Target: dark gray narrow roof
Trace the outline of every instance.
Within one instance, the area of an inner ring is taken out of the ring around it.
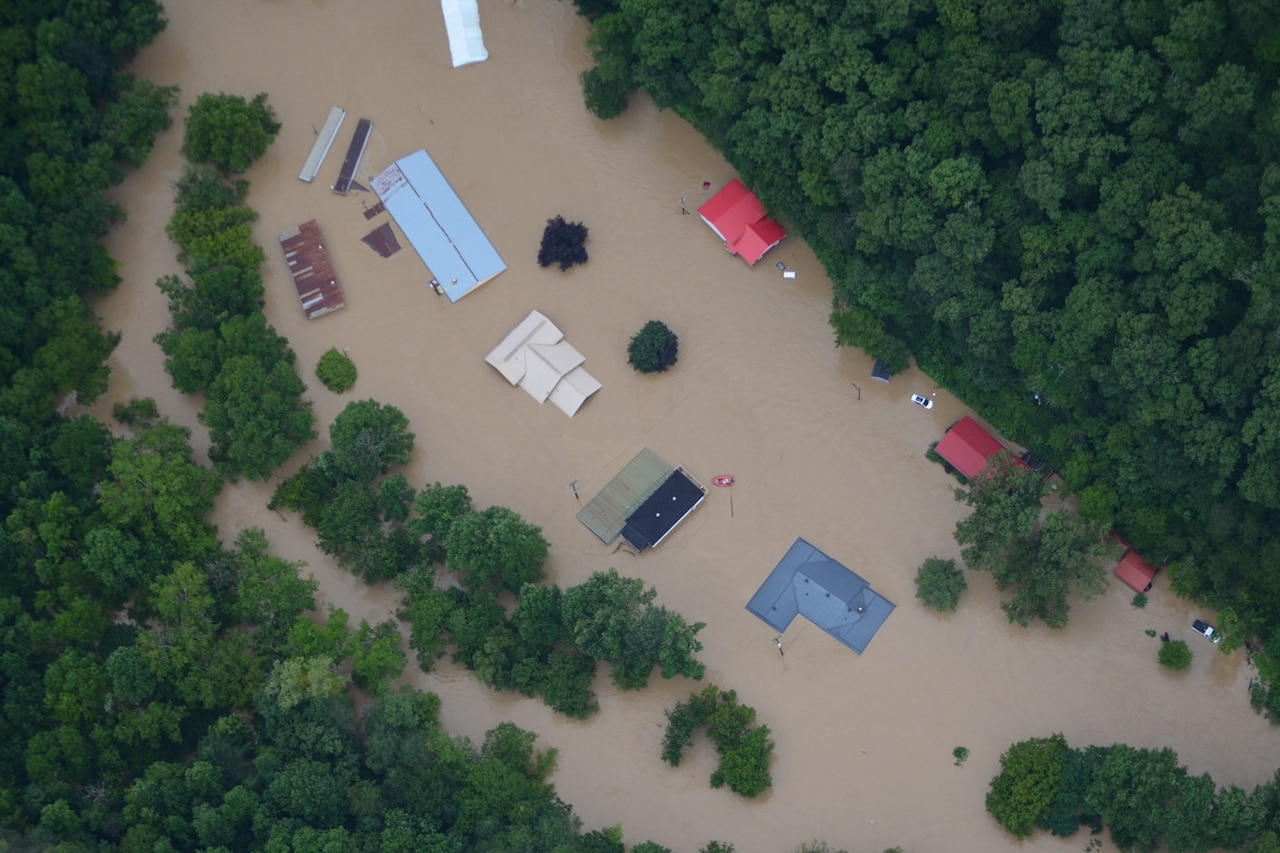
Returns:
[[[784,632],[797,614],[803,616],[842,643],[861,653],[896,606],[876,593],[863,578],[820,551],[802,538],[798,538],[745,607],[776,630]]]

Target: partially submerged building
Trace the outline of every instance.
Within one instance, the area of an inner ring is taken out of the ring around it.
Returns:
[[[512,384],[522,388],[540,404],[549,400],[569,416],[574,416],[586,400],[603,386],[582,367],[585,357],[568,342],[561,330],[544,315],[534,310],[488,354],[485,360]]]
[[[767,218],[761,201],[736,177],[697,210],[703,220],[724,242],[728,252],[742,257],[749,265],[753,265],[786,236],[785,230],[776,222]]]
[[[779,633],[784,632],[797,615],[804,617],[841,643],[861,654],[895,608],[894,604],[876,593],[865,579],[821,551],[802,538],[797,539],[745,607]]]
[[[577,518],[605,544],[611,544],[620,536],[637,551],[658,546],[706,498],[706,488],[682,468],[672,466],[651,450],[645,447],[577,514]]]
[[[478,8],[476,0],[441,0],[442,11],[445,23],[453,67],[484,61],[488,56],[483,40]]]
[[[455,302],[505,270],[507,266],[482,230],[426,151],[420,150],[397,161],[373,179],[372,188],[451,302]]]
[[[949,464],[967,478],[972,478],[984,470],[989,459],[1008,449],[1003,443],[969,416],[965,416],[951,428],[936,446],[935,451]],[[1014,456],[1014,463],[1027,468],[1023,461]]]
[[[1145,593],[1151,590],[1155,576],[1159,573],[1159,568],[1155,567],[1140,554],[1119,534],[1114,531],[1108,538],[1124,549],[1122,557],[1112,573],[1120,580],[1139,593]]]

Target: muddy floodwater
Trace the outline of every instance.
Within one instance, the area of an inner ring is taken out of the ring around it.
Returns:
[[[787,239],[753,269],[730,257],[692,210],[734,172],[689,126],[638,97],[622,118],[602,124],[583,110],[576,76],[589,64],[585,24],[558,0],[497,0],[480,4],[488,62],[453,70],[438,5],[407,0],[186,0],[168,3],[169,28],[137,60],[135,72],[182,89],[182,111],[200,92],[267,93],[284,130],[249,175],[258,242],[265,250],[266,314],[294,347],[322,428],[352,399],[373,398],[402,408],[417,436],[410,482],[466,483],[478,507],[505,504],[542,528],[551,545],[550,578],[565,587],[611,565],[655,587],[659,602],[703,622],[707,680],[736,691],[774,732],[773,790],[753,802],[707,786],[715,755],[703,741],[679,769],[659,760],[665,710],[699,685],[656,678],[643,693],[619,693],[600,677],[600,713],[586,722],[567,721],[535,701],[492,693],[446,661],[429,676],[413,670],[406,680],[442,696],[444,725],[472,737],[509,718],[560,751],[554,784],[590,828],[620,823],[630,844],[647,839],[689,853],[715,838],[743,852],[785,851],[816,837],[858,853],[899,845],[911,853],[1079,850],[1087,836],[1060,841],[1043,834],[1019,847],[984,813],[983,799],[1002,750],[1015,740],[1062,731],[1071,743],[1172,747],[1192,772],[1248,787],[1268,780],[1280,763],[1280,734],[1248,710],[1244,653],[1225,656],[1189,628],[1199,609],[1172,596],[1162,574],[1144,611],[1130,606],[1131,591],[1116,585],[1101,601],[1074,604],[1067,630],[1009,626],[988,577],[972,575],[957,614],[937,615],[914,601],[913,575],[928,556],[959,557],[951,534],[961,511],[950,479],[923,454],[966,409],[917,371],[878,384],[861,352],[835,349],[827,321],[831,285],[801,239]],[[373,195],[330,193],[357,118],[375,125],[357,180],[360,184],[397,159],[425,146],[510,267],[455,305],[432,293],[424,266],[410,247],[383,260],[359,240],[388,217],[364,218]],[[96,306],[107,328],[123,332],[102,414],[118,399],[149,394],[170,418],[193,427],[200,455],[209,441],[195,419],[199,401],[171,391],[153,336],[167,325],[166,304],[153,282],[179,269],[164,231],[180,166],[181,120],[159,139],[152,158],[114,194],[129,218],[108,240],[124,282]],[[770,628],[743,607],[798,535],[865,576],[897,608],[861,657],[799,618],[786,633],[780,657]],[[717,489],[661,547],[638,556],[612,552],[577,521],[573,480],[585,502],[644,446],[702,479],[735,474],[733,490]],[[483,357],[535,307],[559,325],[603,387],[572,419],[507,384]],[[324,602],[371,622],[388,618],[397,603],[393,590],[363,588],[314,548],[312,531],[265,509],[273,484],[240,484],[224,489],[215,518],[226,541],[247,525],[264,527],[277,554],[307,562]],[[305,320],[279,247],[277,232],[315,217],[324,231],[348,307],[313,321]],[[542,227],[556,213],[588,225],[590,262],[566,273],[535,264]],[[649,319],[663,320],[680,336],[679,364],[667,374],[641,377],[626,364],[626,342]],[[342,397],[325,391],[312,374],[317,357],[334,345],[347,350],[359,368],[358,384]],[[332,104],[349,116],[314,184],[296,177]],[[1196,655],[1189,672],[1163,672],[1148,628],[1187,640]],[[909,395],[936,394],[930,412],[910,404]],[[956,746],[971,750],[965,766],[952,765]],[[324,446],[319,442],[298,454],[290,469]],[[779,260],[798,277],[783,280]]]

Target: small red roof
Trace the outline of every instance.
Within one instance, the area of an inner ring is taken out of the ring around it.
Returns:
[[[702,218],[725,243],[729,252],[743,257],[752,266],[770,249],[786,236],[785,230],[776,222],[766,218],[763,206],[759,199],[736,177],[697,210]]]
[[[1116,567],[1113,574],[1141,594],[1151,590],[1153,580],[1158,570],[1149,563],[1137,552],[1130,549]]]
[[[766,218],[747,226],[743,234],[736,243],[727,246],[729,251],[742,257],[752,267],[767,251],[780,242],[787,234],[778,223]]]
[[[951,428],[935,448],[937,453],[967,478],[972,478],[982,471],[991,457],[1006,449],[1003,444],[969,416],[966,416]]]

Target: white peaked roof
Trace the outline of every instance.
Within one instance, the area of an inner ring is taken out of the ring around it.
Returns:
[[[486,356],[486,362],[495,368],[512,384],[523,388],[540,403],[550,401],[572,418],[588,397],[603,386],[582,367],[585,357],[564,339],[563,333],[544,315],[534,310]]]
[[[489,57],[484,45],[476,0],[441,0],[442,10],[446,26],[453,67],[483,61]]]

